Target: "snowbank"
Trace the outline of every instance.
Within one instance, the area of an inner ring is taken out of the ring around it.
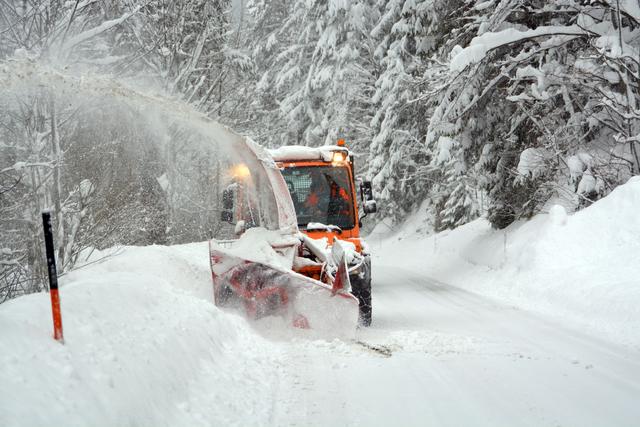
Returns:
[[[287,271],[291,270],[293,259],[293,255],[292,250],[285,254],[276,251],[273,247],[286,248],[296,248],[300,241],[297,235],[289,232],[277,230],[270,230],[260,227],[254,227],[248,229],[236,240],[217,241],[213,240],[209,243],[212,247],[238,257],[271,266],[281,270]]]
[[[33,294],[0,305],[0,426],[62,425],[66,426],[173,425],[229,425],[241,421],[245,425],[256,425],[268,418],[272,404],[263,396],[268,396],[277,382],[270,377],[277,373],[278,357],[271,344],[255,335],[243,319],[218,310],[212,303],[207,244],[203,243],[168,248],[159,246],[127,248],[100,263],[89,265],[61,279],[61,293],[65,344],[61,345],[51,338],[51,315],[47,294]]]
[[[570,216],[559,206],[553,207],[548,214],[539,215],[531,220],[515,224],[503,231],[493,230],[486,220],[478,220],[457,229],[426,237],[411,235],[403,230],[388,240],[371,242],[377,264],[395,264],[401,267],[418,270],[435,279],[504,301],[510,304],[545,315],[608,340],[640,348],[640,243],[640,178],[636,177],[590,207]],[[415,227],[415,218],[409,226]]]

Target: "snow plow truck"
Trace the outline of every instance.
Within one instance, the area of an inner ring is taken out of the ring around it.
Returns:
[[[282,318],[293,327],[331,332],[354,331],[358,325],[370,326],[372,317],[371,276],[371,258],[366,244],[360,235],[363,217],[377,210],[370,181],[355,181],[353,155],[341,139],[336,145],[319,147],[287,146],[272,150],[267,150],[245,138],[242,144],[236,144],[236,150],[242,160],[229,167],[229,183],[222,195],[221,220],[234,225],[235,239],[211,239],[210,254],[215,304],[222,307],[234,306],[253,319]]]

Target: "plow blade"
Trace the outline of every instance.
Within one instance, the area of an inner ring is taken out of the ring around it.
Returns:
[[[352,334],[356,330],[358,319],[358,301],[351,293],[334,289],[323,283],[291,271],[279,269],[269,265],[244,259],[217,249],[211,248],[210,253],[215,302],[218,307],[230,306],[239,308],[249,319],[259,319],[275,316],[283,318],[285,322],[294,327],[334,335]]]

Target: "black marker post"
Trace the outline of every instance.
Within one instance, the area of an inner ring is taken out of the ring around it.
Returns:
[[[48,211],[43,211],[42,214],[45,242],[49,281],[49,287],[51,300],[54,331],[54,339],[64,344],[63,333],[58,286],[54,247],[53,240],[53,235],[51,221],[51,213]]]

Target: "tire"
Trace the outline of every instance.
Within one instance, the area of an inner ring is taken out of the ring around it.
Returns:
[[[372,305],[371,282],[371,262],[369,257],[367,257],[363,266],[362,274],[351,275],[350,278],[352,289],[352,294],[359,300],[359,325],[366,327],[370,327],[372,320]]]

